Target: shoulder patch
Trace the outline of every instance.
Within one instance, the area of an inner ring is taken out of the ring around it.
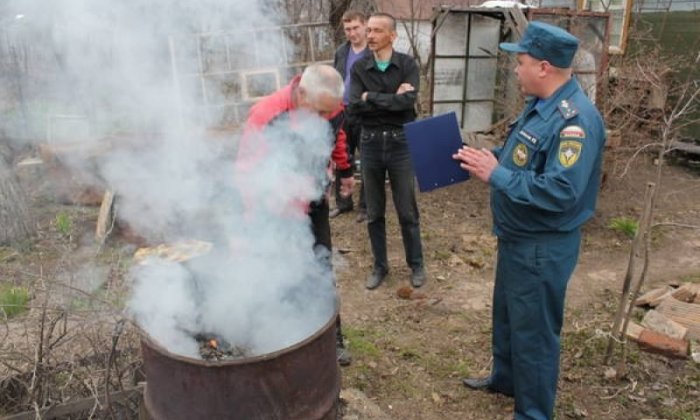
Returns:
[[[560,141],[559,152],[559,160],[560,164],[566,168],[569,168],[575,164],[578,160],[581,154],[583,144],[578,141],[572,140]]]
[[[567,140],[582,140],[586,138],[586,134],[582,127],[575,125],[571,125],[563,128],[559,133],[560,139]]]
[[[565,119],[570,119],[574,117],[579,113],[578,111],[568,100],[564,99],[559,103],[558,108],[560,112]]]

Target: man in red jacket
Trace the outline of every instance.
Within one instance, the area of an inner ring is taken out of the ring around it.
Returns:
[[[342,196],[352,195],[354,184],[352,165],[347,152],[346,135],[342,128],[343,118],[343,102],[344,83],[341,76],[333,67],[326,65],[312,65],[307,67],[301,76],[295,76],[288,85],[274,93],[263,98],[251,108],[239,146],[237,164],[239,172],[248,170],[261,162],[270,152],[275,140],[266,138],[264,134],[265,130],[277,124],[286,128],[294,127],[294,122],[303,120],[305,114],[314,113],[329,121],[331,131],[335,138],[334,146],[329,161],[329,170],[333,163],[340,179]],[[330,261],[332,247],[327,194],[322,194],[320,198],[310,203],[293,202],[278,211],[291,217],[305,213],[310,217],[316,247],[324,247]],[[349,352],[344,348],[339,315],[336,322],[337,330],[337,351],[339,363],[344,366],[350,364],[351,358]],[[292,134],[285,132],[286,141],[295,141],[294,136],[304,135],[300,132]],[[303,185],[289,185],[286,187],[304,189]]]

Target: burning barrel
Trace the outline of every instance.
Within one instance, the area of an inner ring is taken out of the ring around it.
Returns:
[[[340,384],[340,374],[336,359],[335,346],[335,313],[317,333],[296,344],[270,354],[227,361],[204,361],[177,355],[168,351],[144,334],[141,343],[147,382],[145,396],[145,405],[150,416],[155,420],[230,419],[271,419],[328,420],[336,418]]]

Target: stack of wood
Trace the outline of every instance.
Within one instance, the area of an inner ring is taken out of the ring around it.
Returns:
[[[687,358],[690,353],[691,341],[700,342],[700,284],[686,283],[677,287],[668,285],[654,289],[637,298],[634,304],[639,307],[648,308],[640,324],[630,321],[626,331],[626,336],[635,341],[646,350],[678,358]]]

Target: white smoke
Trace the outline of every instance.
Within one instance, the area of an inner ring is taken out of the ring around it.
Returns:
[[[226,33],[228,67],[279,66],[289,54],[290,42],[272,34],[251,40],[251,29],[278,24],[276,19],[256,1],[240,0],[26,0],[7,3],[14,13],[22,13],[22,28],[15,30],[48,62],[43,84],[51,114],[84,115],[92,130],[82,139],[89,149],[97,138],[111,138],[109,151],[88,162],[85,158],[66,161],[77,170],[100,180],[117,193],[116,213],[143,236],[169,242],[188,237],[215,242],[214,252],[184,264],[151,260],[133,270],[134,286],[129,311],[148,334],[172,352],[197,358],[197,346],[192,334],[213,332],[258,354],[284,348],[309,336],[327,322],[334,310],[335,294],[329,256],[315,250],[309,220],[296,204],[320,199],[327,182],[326,165],[332,147],[328,123],[313,115],[296,115],[293,121],[282,121],[265,132],[268,154],[247,171],[234,171],[234,138],[218,139],[207,134],[212,116],[202,117],[202,78],[182,76],[204,65],[201,56],[207,40],[189,35]],[[210,88],[207,94],[217,98],[224,94]]]

